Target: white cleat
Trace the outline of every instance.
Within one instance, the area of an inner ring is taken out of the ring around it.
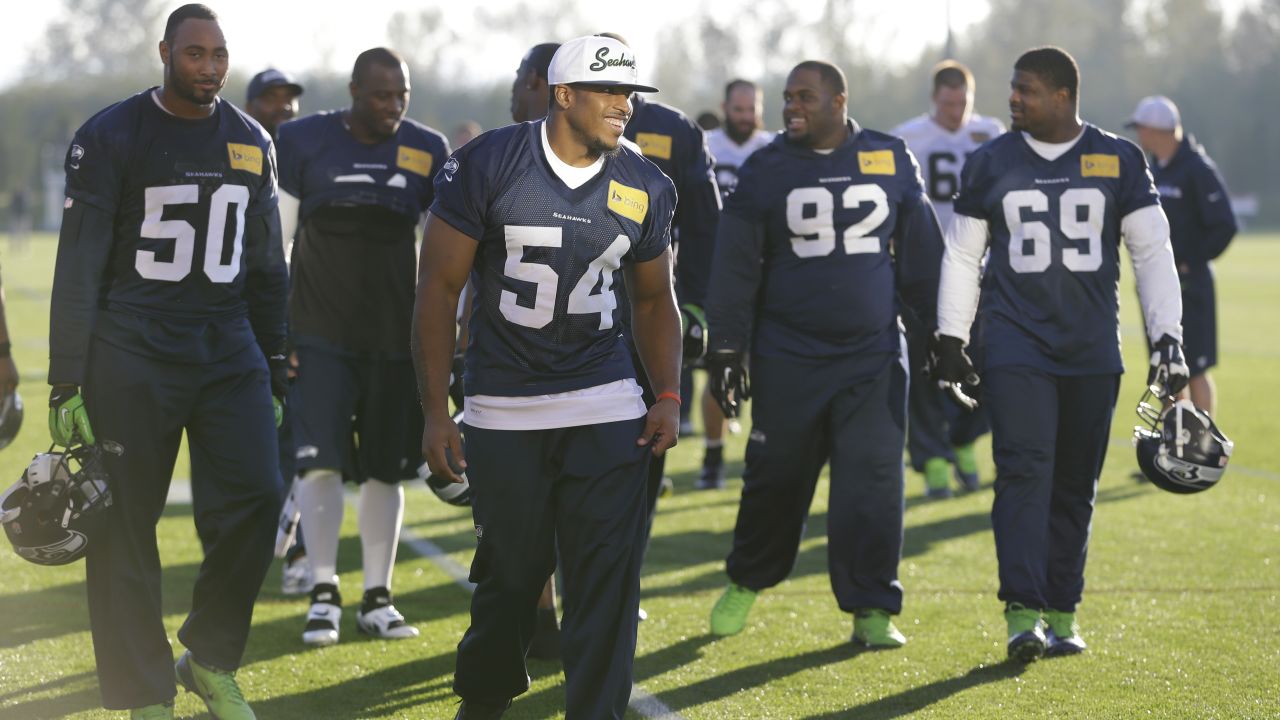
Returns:
[[[381,639],[407,639],[416,637],[420,634],[417,628],[406,623],[403,617],[390,602],[390,594],[384,588],[376,588],[366,592],[365,598],[366,602],[357,613],[356,625],[359,632]],[[365,613],[364,608],[376,603],[376,607]],[[369,603],[370,598],[375,603]]]
[[[304,643],[311,646],[321,647],[336,644],[339,638],[339,624],[342,612],[340,595],[335,585],[326,583],[316,584],[311,593],[312,603],[307,615],[307,621],[302,637]]]

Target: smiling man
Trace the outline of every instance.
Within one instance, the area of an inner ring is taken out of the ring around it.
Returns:
[[[536,602],[559,557],[564,583],[563,651],[568,719],[622,718],[628,702],[636,639],[640,568],[646,527],[646,471],[650,459],[675,444],[678,433],[681,328],[672,285],[671,224],[676,199],[672,182],[621,137],[633,110],[628,98],[636,90],[655,91],[639,83],[634,52],[612,38],[595,36],[572,39],[557,50],[547,70],[552,102],[546,120],[509,126],[482,135],[453,156],[436,177],[437,198],[428,219],[421,260],[413,336],[425,425],[422,448],[433,473],[456,479],[465,470],[473,492],[472,511],[479,543],[470,576],[477,586],[471,602],[471,625],[459,645],[453,690],[463,698],[457,718],[496,718],[530,685],[525,663],[537,615]],[[458,296],[470,275],[476,287],[465,366],[465,454],[459,429],[448,412],[448,390]],[[641,367],[634,366],[623,332],[618,284],[624,279]],[[657,401],[646,408],[637,377],[647,371]]]
[[[190,445],[195,524],[204,549],[189,614],[177,637],[188,649],[177,664],[177,680],[203,698],[214,718],[244,720],[254,717],[235,680],[249,632],[254,602],[269,564],[281,489],[272,398],[284,396],[286,271],[280,249],[274,152],[269,138],[253,120],[218,96],[227,78],[230,53],[215,13],[204,5],[182,5],[169,16],[159,54],[164,67],[164,84],[102,110],[77,131],[66,160],[66,198],[53,285],[50,333],[51,432],[56,444],[97,443],[120,452],[103,452],[114,503],[87,556],[88,605],[103,705],[112,709],[130,709],[134,718],[173,718],[175,671],[161,600],[161,567],[155,535],[184,431]]]
[[[431,179],[449,154],[443,135],[406,117],[410,96],[409,70],[397,52],[376,47],[357,56],[349,86],[352,102],[349,109],[320,113],[280,126],[281,219],[286,239],[293,237],[290,327],[298,364],[293,392],[298,477],[294,490],[315,582],[302,639],[307,645],[327,645],[338,642],[342,604],[336,571],[345,479],[360,485],[358,510],[364,575],[363,599],[356,615],[356,630],[378,638],[401,639],[418,635],[392,604],[391,584],[403,512],[402,478],[413,477],[422,460],[416,451],[419,417],[412,392],[413,370],[408,350],[416,265],[416,228],[435,195]]]
[[[741,632],[758,593],[783,581],[794,566],[819,473],[830,460],[830,496],[827,523],[830,580],[841,610],[853,614],[853,643],[879,648],[899,647],[907,641],[890,619],[901,610],[903,589],[897,577],[903,529],[903,454],[908,373],[898,319],[899,302],[931,324],[943,240],[915,161],[900,138],[862,128],[847,116],[847,85],[841,69],[824,61],[805,61],[790,72],[783,97],[784,133],[745,160],[721,218],[707,306],[711,334],[707,365],[711,391],[727,417],[735,417],[753,384],[755,393],[739,511],[726,567],[730,583],[710,614],[710,632],[721,637]]]

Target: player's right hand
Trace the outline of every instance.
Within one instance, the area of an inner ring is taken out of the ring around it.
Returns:
[[[54,444],[69,448],[77,438],[85,444],[94,444],[96,440],[92,429],[80,390],[76,385],[62,384],[53,386],[50,396],[49,429]]]
[[[1154,344],[1147,380],[1148,386],[1156,387],[1169,398],[1177,396],[1189,383],[1189,371],[1181,344],[1169,335],[1165,334]]]
[[[743,353],[730,350],[722,350],[706,354],[706,363],[710,393],[721,409],[727,419],[738,418],[742,402],[750,398],[750,384],[747,370],[744,361]]]
[[[976,371],[972,362],[964,351],[964,341],[956,337],[935,333],[930,343],[929,352],[929,372],[940,388],[946,390],[957,403],[970,410],[977,408],[977,401],[964,391],[965,386],[975,387],[980,383],[980,378]]]
[[[283,422],[285,398],[292,375],[289,357],[282,353],[268,357],[268,366],[270,374],[270,381],[273,404],[275,427],[280,428]],[[292,366],[296,367],[296,358]]]
[[[437,415],[428,415],[425,419],[425,424],[422,442],[422,452],[431,473],[458,484],[466,481],[462,476],[467,466],[460,431],[457,425],[447,413]]]

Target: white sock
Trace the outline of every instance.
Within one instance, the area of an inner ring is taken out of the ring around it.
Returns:
[[[317,469],[309,471],[296,481],[296,499],[299,503],[300,517],[307,549],[307,554],[312,564],[314,575],[317,582],[336,582],[336,566],[339,540],[344,508],[344,497],[341,473],[331,469]]]
[[[362,546],[364,585],[365,590],[380,587],[390,588],[403,516],[404,494],[400,484],[389,484],[370,478],[360,486],[359,513],[359,528]]]

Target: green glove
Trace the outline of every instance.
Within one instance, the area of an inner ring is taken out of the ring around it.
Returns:
[[[78,387],[74,385],[55,385],[52,390],[50,397],[49,428],[54,444],[66,447],[70,447],[76,439],[86,444],[95,444],[95,438],[84,403],[83,398]]]
[[[274,396],[272,397],[275,426],[278,430],[282,426],[284,414],[284,405],[282,399]]]

